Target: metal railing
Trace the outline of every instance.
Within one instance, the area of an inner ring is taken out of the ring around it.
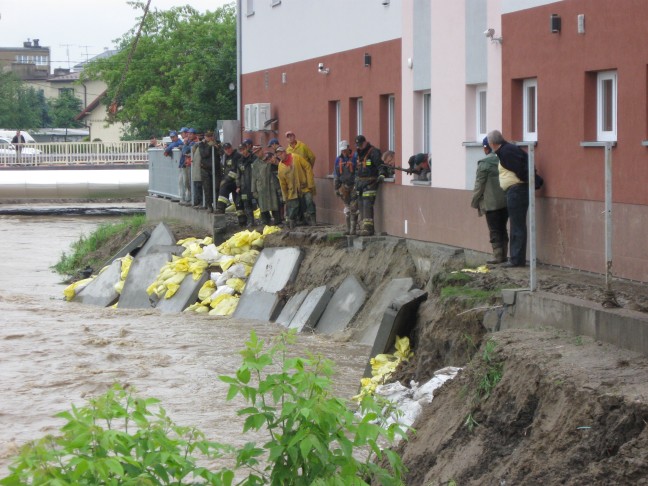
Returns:
[[[17,150],[14,144],[0,143],[0,167],[14,167],[37,166],[41,167],[56,166],[116,165],[148,164],[149,141],[126,141],[122,142],[66,142],[44,143],[30,143],[24,144]]]

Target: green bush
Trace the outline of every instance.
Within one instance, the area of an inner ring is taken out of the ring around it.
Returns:
[[[330,361],[312,355],[309,359],[287,356],[287,345],[294,342],[295,332],[284,334],[265,352],[263,343],[253,332],[242,353],[243,362],[234,377],[220,376],[221,380],[229,384],[228,399],[241,395],[250,405],[237,413],[246,417],[243,431],[266,429],[270,439],[260,448],[251,443],[239,451],[237,463],[254,469],[243,484],[247,486],[267,484],[287,486],[316,485],[362,485],[366,484],[401,485],[405,469],[399,455],[390,449],[382,449],[378,443],[383,439],[388,446],[398,437],[405,437],[405,431],[395,424],[388,426],[380,422],[382,406],[372,397],[364,397],[357,415],[344,401],[331,395],[333,369]],[[364,460],[358,458],[360,449],[365,452]],[[389,465],[388,469],[378,465],[386,461]],[[268,371],[277,367],[276,372]]]

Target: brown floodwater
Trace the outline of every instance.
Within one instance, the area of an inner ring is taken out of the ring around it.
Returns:
[[[65,302],[62,294],[65,284],[50,268],[81,234],[88,234],[100,224],[110,219],[105,217],[53,216],[0,216],[0,237],[3,244],[0,277],[0,477],[4,477],[9,463],[21,444],[57,431],[64,421],[54,417],[56,413],[85,403],[85,398],[102,394],[115,382],[134,386],[140,396],[157,397],[176,424],[197,426],[212,440],[239,446],[255,438],[241,435],[242,422],[235,413],[242,405],[241,401],[226,402],[227,386],[218,379],[219,375],[233,374],[240,364],[240,350],[253,329],[265,340],[278,336],[283,328],[271,323],[217,318],[194,314],[161,314],[155,310],[127,310],[98,308]],[[336,362],[335,392],[339,397],[348,398],[356,394],[370,349],[366,346],[331,341],[319,335],[302,335],[298,341],[298,351],[317,353]]]

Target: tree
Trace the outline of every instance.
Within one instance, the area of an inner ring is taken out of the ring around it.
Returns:
[[[0,126],[10,128],[32,129],[42,127],[47,120],[47,109],[42,92],[36,90],[32,87],[25,86],[20,79],[15,76],[12,72],[0,72],[0,106],[2,106],[2,110],[0,110]]]
[[[231,83],[236,81],[236,21],[234,5],[228,5],[211,12],[200,13],[189,6],[175,7],[167,11],[153,10],[146,17],[138,43],[127,71],[126,66],[136,34],[136,27],[124,35],[119,44],[119,52],[114,56],[90,62],[82,76],[92,79],[102,79],[108,86],[104,102],[109,105],[116,98],[117,110],[110,122],[123,122],[128,127],[126,137],[147,138],[152,134],[186,125],[193,125],[205,129],[214,129],[217,119],[231,119],[236,117],[236,94],[228,88]],[[141,8],[143,3],[133,3],[134,7]]]
[[[82,102],[74,96],[73,91],[67,91],[62,91],[58,98],[51,100],[49,104],[52,123],[55,127],[62,128],[78,128],[83,126],[83,124],[74,118],[82,111]]]

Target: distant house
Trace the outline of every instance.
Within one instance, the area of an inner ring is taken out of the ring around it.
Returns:
[[[82,122],[88,128],[90,140],[100,139],[105,142],[119,141],[124,127],[120,122],[108,126],[107,120],[108,116],[107,106],[101,102],[106,93],[107,84],[100,80],[93,80],[81,82],[80,77],[85,64],[95,59],[112,55],[117,51],[106,51],[86,62],[75,65],[73,73],[67,69],[55,69],[54,74],[43,79],[25,79],[25,83],[42,92],[46,99],[55,99],[65,92],[70,92],[82,102],[82,111],[77,115],[76,119]]]
[[[40,45],[39,39],[33,39],[33,41],[28,39],[21,47],[0,47],[0,68],[4,71],[12,71],[21,79],[25,80],[32,79],[46,79],[50,73],[50,48]]]

